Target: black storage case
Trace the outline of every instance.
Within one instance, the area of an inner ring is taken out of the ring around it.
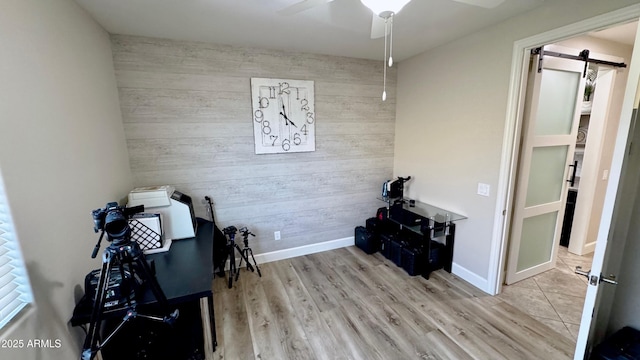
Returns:
[[[405,244],[400,239],[396,238],[392,239],[391,238],[390,245],[389,255],[388,259],[392,261],[395,265],[400,266],[402,266],[402,249],[404,248]]]
[[[431,268],[437,269],[443,267],[445,260],[445,245],[435,241],[430,241],[430,248],[429,261]]]
[[[385,258],[390,259],[391,257],[391,243],[392,239],[395,239],[395,236],[391,234],[381,234],[380,237],[380,251],[381,253]]]
[[[372,231],[374,235],[378,236],[381,234],[397,234],[400,228],[399,224],[395,223],[389,219],[385,219],[381,220],[378,218],[370,218],[366,220],[366,226],[367,230]]]
[[[371,254],[377,252],[380,248],[380,244],[379,237],[374,235],[374,234],[366,228],[358,225],[355,229],[355,245],[366,253]]]
[[[402,248],[402,252],[401,267],[411,276],[419,275],[424,273],[428,266],[432,268],[441,268],[444,261],[444,245],[432,240],[428,259],[426,255],[427,248],[423,246],[415,247],[406,246]]]
[[[374,235],[378,235],[382,230],[382,225],[383,221],[375,217],[371,217],[373,218],[368,218],[366,221],[366,229]]]
[[[411,276],[415,276],[421,274],[424,268],[425,262],[425,257],[423,252],[421,248],[405,247],[402,250],[402,268]]]

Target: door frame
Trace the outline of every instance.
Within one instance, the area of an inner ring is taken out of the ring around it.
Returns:
[[[640,4],[636,4],[536,35],[516,41],[513,48],[509,90],[501,156],[501,164],[497,189],[492,242],[490,253],[489,272],[487,281],[489,294],[495,295],[501,292],[508,246],[508,237],[512,218],[511,209],[513,201],[519,153],[519,140],[522,129],[524,104],[529,58],[526,54],[528,50],[541,46],[557,42],[593,31],[606,28],[640,19]],[[627,83],[626,98],[632,82],[635,90],[637,86],[638,71],[631,64],[629,74],[629,79],[635,79]],[[620,169],[616,169],[618,178],[614,178],[614,170],[610,174],[610,186],[615,182],[617,187]],[[603,217],[611,215],[611,209],[604,208]],[[619,129],[630,119],[621,118]],[[625,117],[626,107],[626,101],[621,113]],[[624,133],[625,140],[628,133]],[[617,141],[621,140],[619,134]],[[629,118],[631,114],[629,108]]]

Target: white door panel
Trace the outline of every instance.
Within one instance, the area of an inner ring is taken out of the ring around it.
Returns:
[[[523,134],[510,238],[510,244],[506,278],[506,283],[511,284],[550,269],[555,265],[567,194],[567,180],[571,172],[570,166],[574,149],[580,115],[581,102],[584,91],[583,63],[566,59],[545,57],[541,72],[537,72],[537,66],[532,66],[528,81],[532,83],[527,94],[524,118]],[[532,61],[538,64],[538,55]]]

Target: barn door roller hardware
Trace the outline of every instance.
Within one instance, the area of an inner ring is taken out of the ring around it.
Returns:
[[[619,63],[603,60],[589,58],[590,51],[587,49],[582,50],[578,55],[573,55],[550,51],[545,50],[541,47],[531,49],[531,55],[539,55],[538,68],[538,74],[542,71],[543,56],[549,56],[562,58],[581,61],[585,62],[583,77],[585,77],[587,73],[588,65],[590,63],[606,65],[616,67],[626,68],[628,66],[624,63]]]

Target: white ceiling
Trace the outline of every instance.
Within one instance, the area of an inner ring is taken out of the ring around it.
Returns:
[[[74,0],[110,33],[123,34],[266,48],[372,59],[381,59],[383,55],[384,39],[370,39],[372,13],[357,0],[337,0],[291,16],[280,15],[276,12],[301,0]],[[402,60],[542,5],[544,0],[507,0],[496,8],[487,9],[448,0],[413,0],[395,16],[393,35],[394,60]]]

